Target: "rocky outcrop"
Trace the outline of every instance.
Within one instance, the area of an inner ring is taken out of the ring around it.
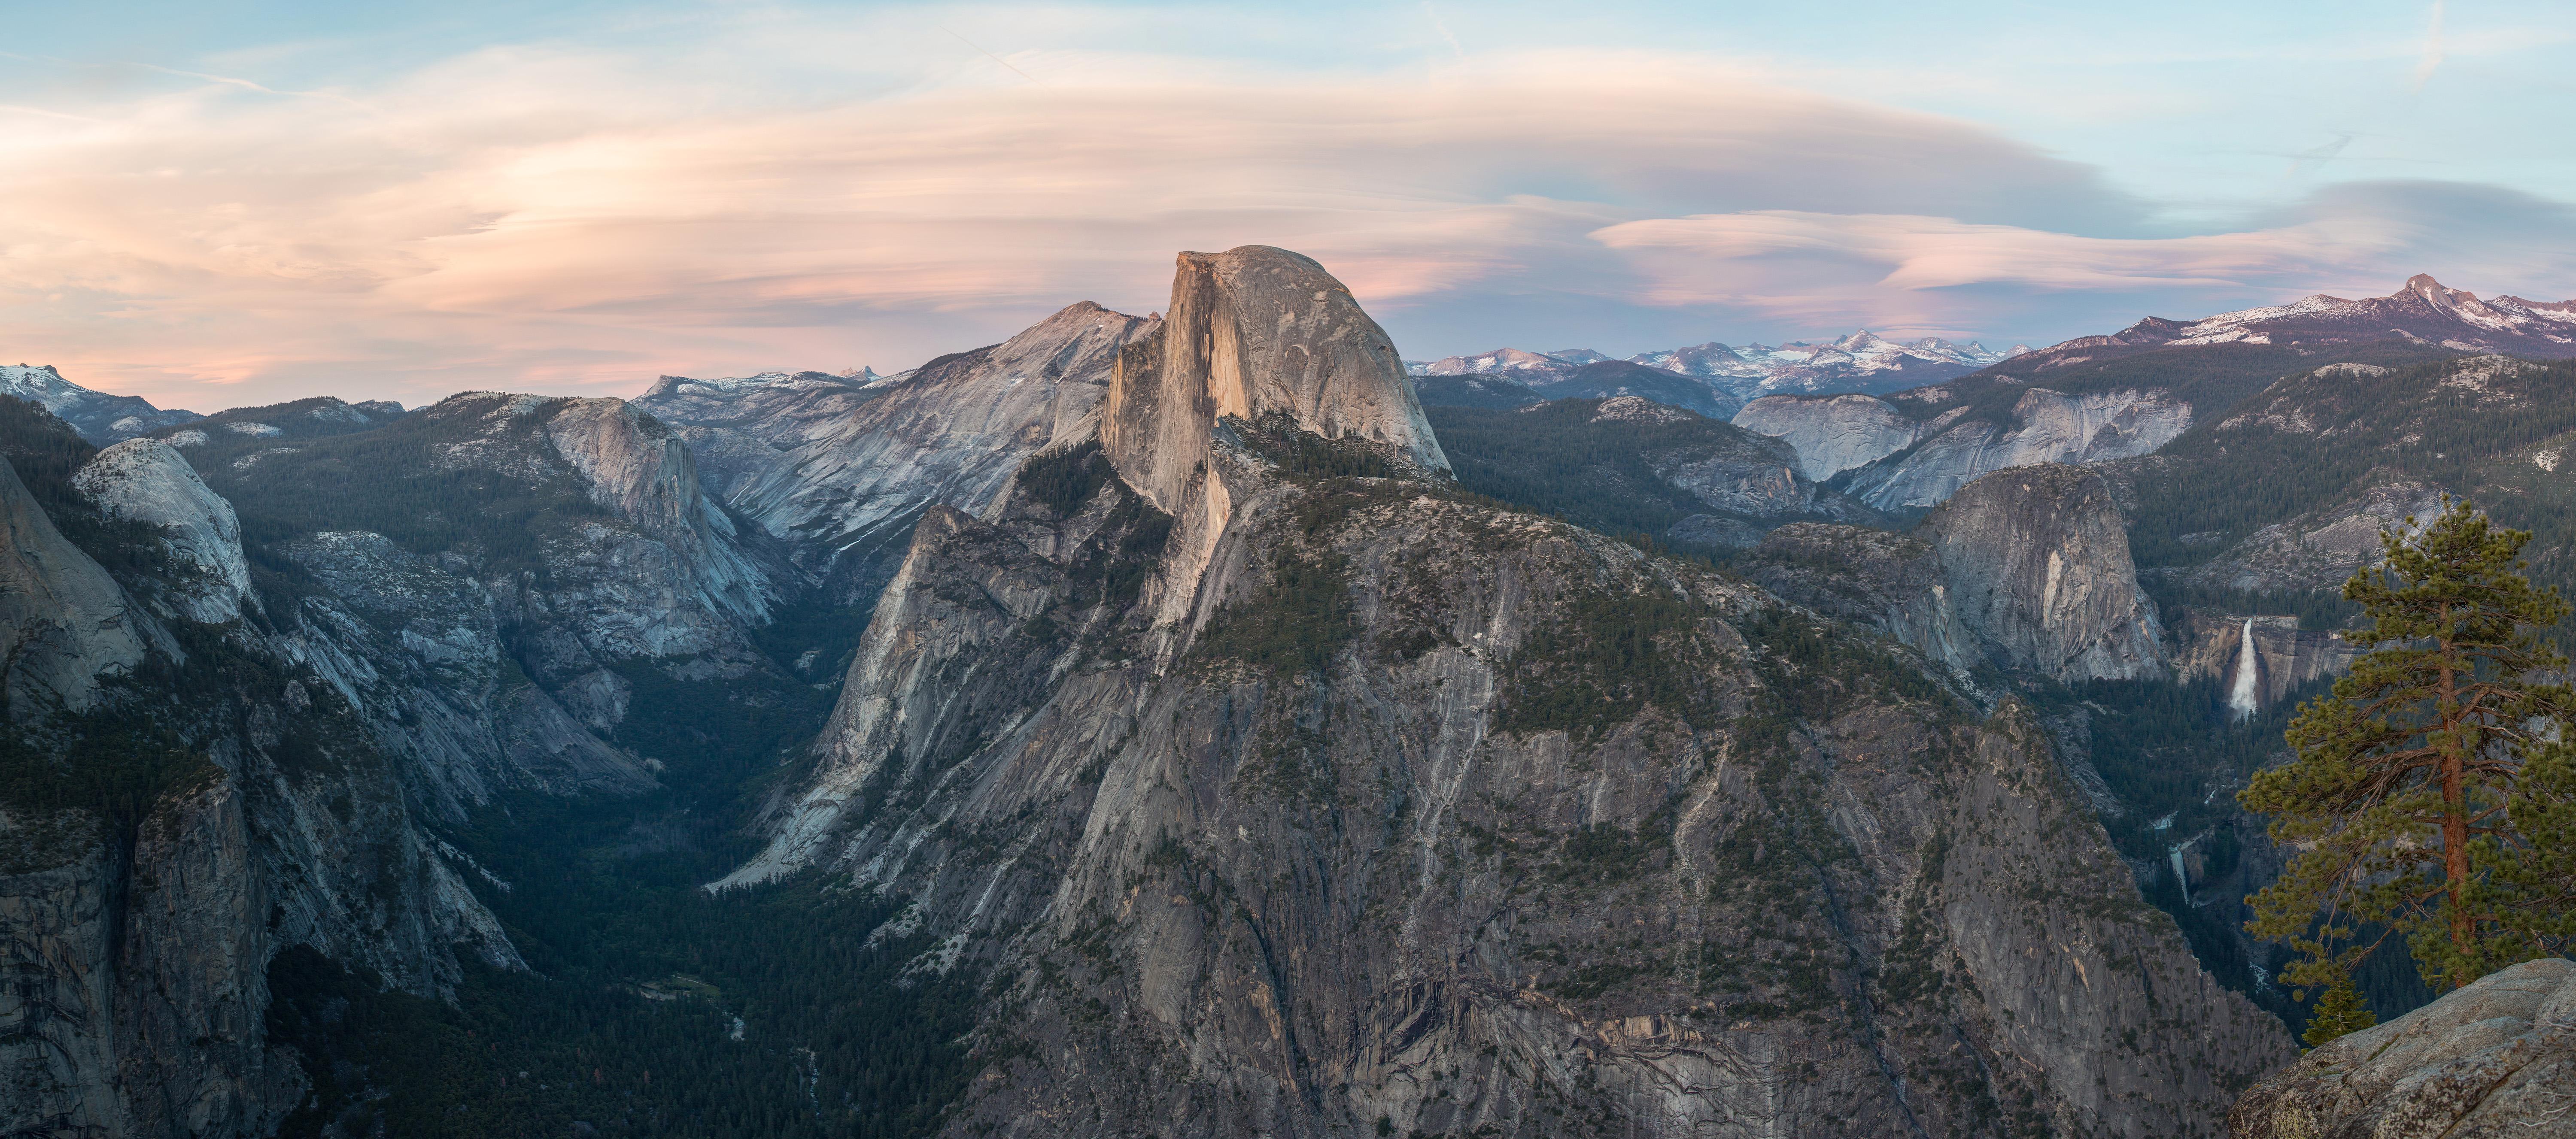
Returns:
[[[2247,1092],[2228,1116],[2232,1139],[2438,1139],[2503,1139],[2576,1133],[2576,963],[2554,958],[2523,963],[2487,976],[2395,1020],[2330,1041]]]
[[[737,639],[742,626],[762,622],[781,589],[742,547],[733,519],[701,491],[687,446],[667,427],[619,399],[561,400],[543,419],[544,438],[582,479],[590,499],[637,528],[641,541],[621,540],[600,528],[585,528],[575,549],[563,552],[585,570],[599,565],[609,573],[590,572],[587,590],[555,590],[548,605],[582,629],[585,642],[619,656],[667,656],[713,652]],[[663,591],[688,590],[682,605],[631,596],[634,584]]]
[[[2064,682],[2163,676],[2162,629],[2154,606],[2138,583],[2121,516],[2104,482],[2089,470],[2045,464],[1989,474],[1935,511],[1908,538],[1846,526],[1798,525],[1775,530],[1742,566],[1745,573],[1781,595],[1818,610],[1881,630],[1963,677],[1981,665],[2041,672]]]
[[[1731,419],[1737,427],[1780,439],[1795,450],[1801,473],[1819,483],[1905,450],[1947,422],[1909,419],[1888,402],[1862,394],[1822,398],[1767,396],[1750,402]]]
[[[52,706],[79,711],[91,705],[100,676],[134,667],[144,657],[148,637],[122,588],[93,558],[65,538],[6,461],[0,461],[0,673],[12,718],[21,718]]]
[[[1121,350],[1103,407],[1099,432],[1104,451],[1126,480],[1158,508],[1177,513],[1196,473],[1206,466],[1211,434],[1222,417],[1258,422],[1273,417],[1328,440],[1359,439],[1424,472],[1446,472],[1449,466],[1422,412],[1391,341],[1341,284],[1309,258],[1267,246],[1244,246],[1219,254],[1181,253],[1165,323]]]
[[[1348,648],[1304,680],[1226,666],[1229,622],[1263,622],[1264,579],[1299,499],[1240,508],[1220,563],[1246,569],[1187,668],[1162,672],[1108,640],[1099,659],[1078,648],[1145,619],[1085,612],[1073,573],[1099,548],[1068,540],[1122,510],[1110,487],[1067,520],[1012,506],[991,525],[948,512],[930,518],[851,678],[816,783],[743,879],[814,864],[914,897],[914,918],[958,948],[919,968],[999,968],[1013,1015],[984,1029],[993,1061],[956,1126],[1009,1134],[1109,1134],[1156,1129],[1215,1135],[1365,1133],[1382,1117],[1397,1131],[1549,1130],[1564,1118],[1604,1119],[1612,1132],[1676,1136],[1717,1128],[1892,1136],[1970,1131],[1988,1102],[2020,1106],[2071,1132],[2208,1135],[2232,1090],[2290,1052],[2276,1024],[2206,978],[2162,917],[2145,906],[2034,730],[2008,717],[1952,737],[1917,710],[1863,701],[1797,729],[1793,753],[1757,762],[1753,738],[1649,707],[1591,733],[1530,727],[1514,700],[1546,698],[1524,686],[1590,606],[1632,604],[1676,588],[1721,612],[1758,601],[1711,581],[1680,581],[1572,528],[1405,492],[1366,506],[1318,537],[1350,567],[1364,616]],[[1764,681],[1752,646],[1721,624],[1689,626],[1664,649],[1706,668],[1706,699],[1750,712],[1781,685],[1850,685],[1842,670]],[[1818,878],[1758,855],[1805,841],[1851,868]],[[1782,830],[1790,802],[1821,804],[1814,831]],[[1776,912],[1753,900],[1776,889],[1803,900]],[[1862,960],[1889,962],[1878,981],[1853,971]]]
[[[1971,484],[1927,517],[1921,529],[1935,550],[1952,603],[1994,659],[2008,667],[2035,669],[2064,681],[2163,676],[2162,633],[2155,607],[2138,584],[2121,515],[2101,477],[2077,467],[2053,464],[2000,471]]]
[[[2152,453],[2184,432],[2192,421],[2191,405],[2158,391],[2125,390],[2068,395],[2033,387],[2011,409],[2012,427],[1968,418],[1929,437],[1912,450],[1859,471],[1850,478],[1849,491],[1881,510],[1933,506],[1989,472],[2043,463],[2087,464]]]
[[[985,1064],[950,1131],[1001,1135],[1491,1133],[1936,1135],[1974,1133],[2014,1116],[2065,1134],[2212,1135],[2228,1096],[2291,1051],[2279,1025],[2204,976],[2167,920],[2137,900],[2132,881],[2018,704],[1981,723],[1850,631],[1788,611],[1756,590],[1546,518],[1493,509],[1422,475],[1384,477],[1385,444],[1202,408],[1201,431],[1158,434],[1200,449],[1166,516],[1141,485],[1174,470],[1142,441],[1115,467],[1080,447],[1044,453],[982,517],[934,510],[883,598],[807,777],[771,805],[768,849],[718,888],[815,867],[911,899],[898,928],[940,939],[913,969],[973,972],[999,998],[973,1040]],[[1356,476],[1297,458],[1340,446]]]
[[[725,381],[665,376],[634,404],[676,428],[689,445],[707,491],[786,546],[799,567],[837,603],[866,605],[896,568],[915,520],[933,504],[975,511],[988,504],[1023,459],[1040,448],[1088,433],[1120,348],[1156,325],[1151,320],[1116,313],[1087,302],[1069,307],[998,345],[942,358],[887,380],[806,372]]]
[[[2253,637],[2255,670],[2250,690],[2255,708],[2270,707],[2315,681],[2343,675],[2362,651],[2327,630],[2300,630],[2297,617],[2224,615],[2186,610],[2171,617],[2179,646],[2174,662],[2177,679],[2185,681],[2208,678],[2220,681],[2223,690],[2233,694],[2243,673],[2245,631],[2250,620]]]
[[[239,618],[251,587],[249,569],[240,541],[240,526],[231,504],[210,490],[181,454],[163,441],[139,438],[112,445],[91,458],[74,477],[74,484],[110,516],[155,528],[164,534],[163,546],[178,572],[162,601],[167,615],[215,625]]]

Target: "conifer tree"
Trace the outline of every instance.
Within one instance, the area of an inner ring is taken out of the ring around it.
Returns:
[[[2384,561],[2354,573],[2343,595],[2361,606],[2370,625],[2343,637],[2372,650],[2325,696],[2306,705],[2285,735],[2297,759],[2256,775],[2239,802],[2269,816],[2273,839],[2297,851],[2277,881],[2252,898],[2251,932],[2301,951],[2282,979],[2298,989],[2324,989],[2308,1037],[2312,1045],[2373,1022],[2352,983],[2351,970],[2393,936],[2402,936],[2427,983],[2438,992],[2459,987],[2500,967],[2551,953],[2548,868],[2566,853],[2533,846],[2561,842],[2576,824],[2548,789],[2575,780],[2556,741],[2576,703],[2559,679],[2568,662],[2539,637],[2570,610],[2555,589],[2533,589],[2518,558],[2530,534],[2494,526],[2466,501],[2447,501],[2444,512],[2411,538],[2383,531]]]

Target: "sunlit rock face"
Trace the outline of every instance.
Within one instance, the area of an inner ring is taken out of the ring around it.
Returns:
[[[2030,668],[2064,680],[2127,679],[2163,675],[2162,630],[2153,604],[2138,583],[2122,517],[2102,479],[2079,467],[2049,464],[2005,470],[1984,477],[1944,503],[1924,522],[1955,606],[1996,658],[2010,667]]]
[[[75,475],[74,483],[110,515],[160,529],[167,554],[185,571],[169,594],[175,614],[200,623],[222,623],[239,617],[251,585],[237,518],[231,504],[210,490],[183,456],[168,444],[152,439],[132,439],[101,450]]]
[[[1888,402],[1865,395],[1845,395],[1822,398],[1767,396],[1747,404],[1731,422],[1758,434],[1780,438],[1796,451],[1801,472],[1812,480],[1825,481],[1847,470],[1856,469],[1912,446],[1923,434],[1926,423],[1904,417]]]
[[[1965,420],[1930,437],[1912,452],[1891,461],[1886,467],[1856,475],[1851,489],[1865,501],[1884,510],[1932,506],[1992,471],[2044,463],[2085,464],[2150,453],[2182,434],[2192,422],[2189,405],[2158,392],[2119,391],[2069,395],[2033,388],[2015,404],[2010,427],[1978,420]]]
[[[1042,447],[1091,432],[1120,348],[1157,327],[1157,322],[1083,302],[1068,307],[999,344],[939,358],[909,372],[887,377],[800,372],[711,381],[665,375],[635,405],[676,428],[689,445],[706,490],[784,545],[798,567],[834,602],[867,605],[899,563],[913,526],[924,510],[939,504],[975,512],[988,505],[1023,459]]]
[[[1222,416],[1257,421],[1275,415],[1326,439],[1356,438],[1378,445],[1425,472],[1445,472],[1449,465],[1421,411],[1391,340],[1342,285],[1310,258],[1267,246],[1245,246],[1219,254],[1181,253],[1164,325],[1121,352],[1103,411],[1100,436],[1106,452],[1128,482],[1159,508],[1175,512],[1207,454],[1209,436]]]

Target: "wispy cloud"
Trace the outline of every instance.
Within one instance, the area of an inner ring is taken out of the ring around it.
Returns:
[[[2531,286],[2553,300],[2576,284],[2576,212],[2561,204],[2485,187],[2382,181],[2331,186],[2267,226],[2203,235],[2142,238],[2101,238],[2008,225],[1973,225],[1942,217],[1761,211],[1627,222],[1593,231],[1592,238],[1630,255],[1647,284],[1639,300],[1665,306],[1741,306],[1819,322],[1860,321],[1902,312],[1935,323],[1960,323],[2010,305],[2009,297],[2095,293],[2130,303],[2190,297],[2283,297],[2310,290],[2384,294],[2411,272],[2430,271],[2456,287]],[[2537,281],[2528,272],[2536,263],[2553,269]],[[1781,290],[1779,282],[1795,280],[1805,287]]]
[[[2432,0],[2421,56],[2414,74],[2414,84],[2419,91],[2427,84],[2444,60],[2444,23],[2446,0]]]

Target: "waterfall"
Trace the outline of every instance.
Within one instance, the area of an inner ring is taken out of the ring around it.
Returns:
[[[2171,846],[2169,853],[2173,870],[2185,904],[2190,904],[2190,885],[2185,868],[2183,856],[2191,843],[2188,841]]]
[[[2255,648],[2253,619],[2249,617],[2244,622],[2236,671],[2227,705],[2241,718],[2253,716],[2259,709],[2259,664]]]

